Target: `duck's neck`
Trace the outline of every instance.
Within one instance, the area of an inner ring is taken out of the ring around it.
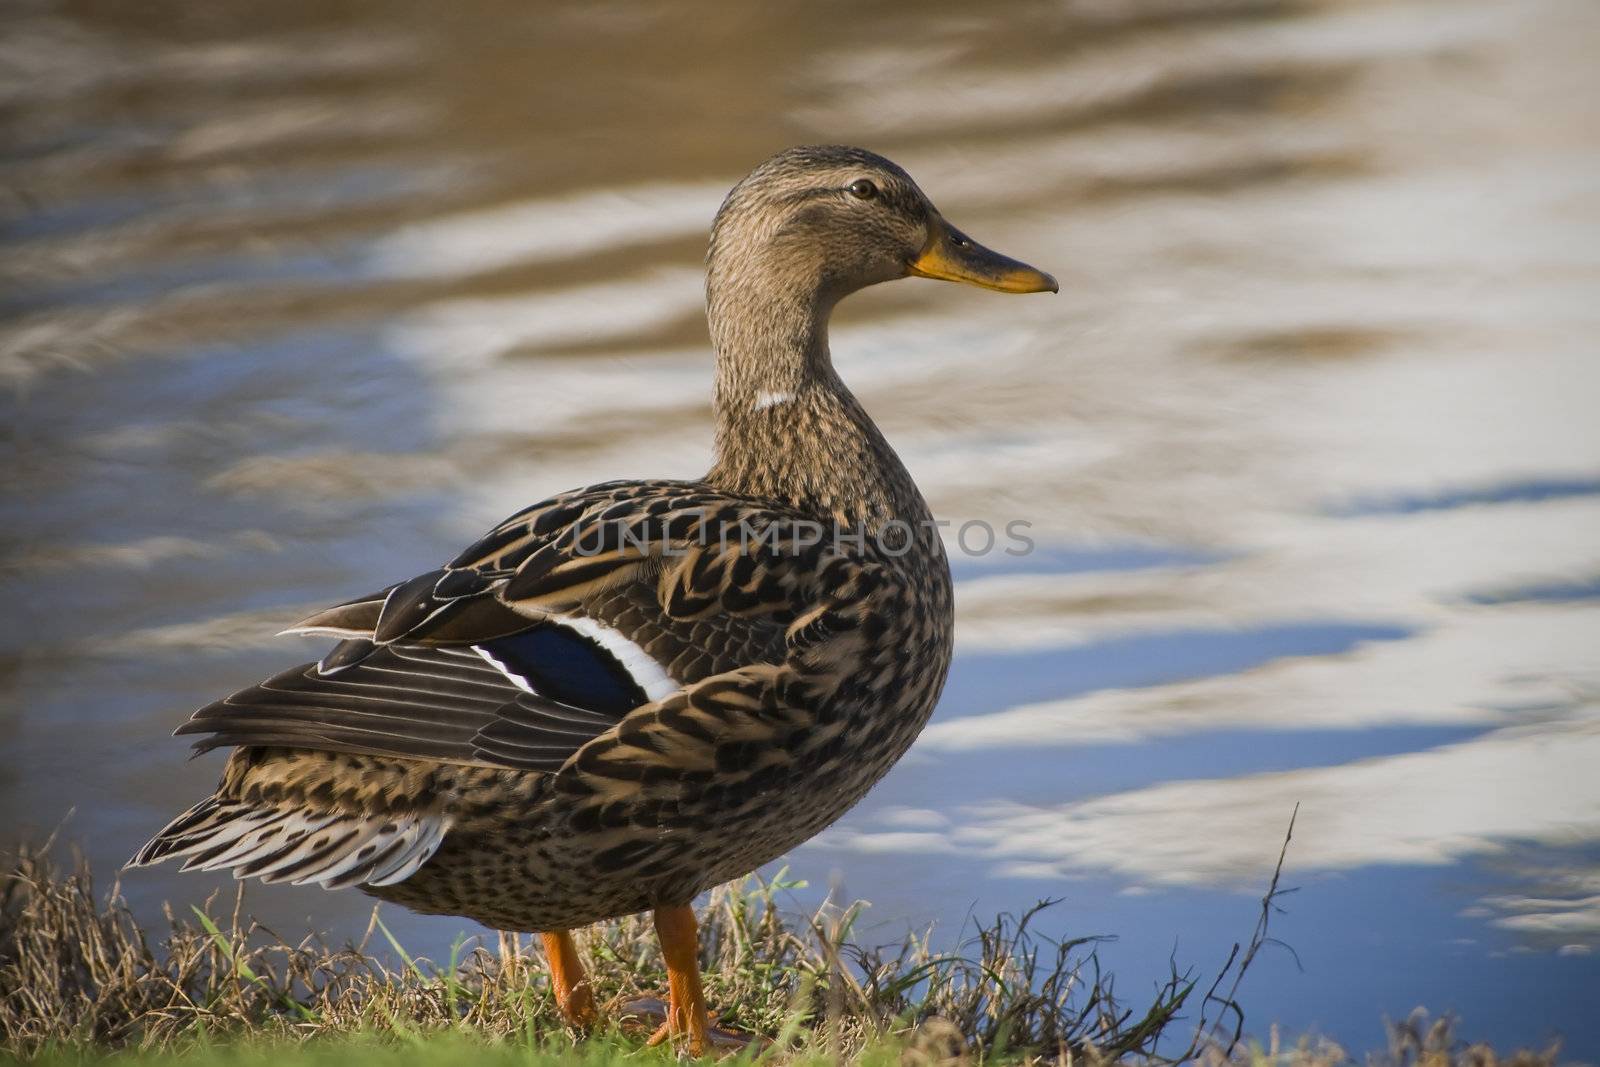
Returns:
[[[828,348],[827,321],[833,302],[809,292],[759,292],[719,283],[714,273],[708,293],[708,317],[717,358],[715,391],[716,421],[716,459],[706,481],[723,490],[787,503],[847,524],[877,528],[893,518],[917,526],[927,520],[927,508],[905,468],[862,407],[834,372]]]

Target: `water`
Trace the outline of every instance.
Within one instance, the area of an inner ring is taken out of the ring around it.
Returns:
[[[1285,880],[1300,887],[1272,929],[1299,954],[1266,953],[1243,987],[1252,1029],[1316,1027],[1360,1049],[1414,1005],[1461,1013],[1466,1033],[1514,1045],[1563,1034],[1571,1054],[1600,1059],[1600,599],[1600,431],[1596,430],[1600,156],[1593,148],[1597,11],[1580,0],[1516,3],[1179,2],[1016,4],[999,17],[955,3],[732,9],[706,3],[544,7],[466,0],[442,11],[370,3],[94,6],[18,0],[0,32],[0,369],[3,436],[0,822],[37,835],[65,822],[103,873],[215,780],[217,756],[191,763],[167,732],[191,709],[317,648],[270,634],[308,609],[412,575],[543,493],[620,475],[697,475],[709,457],[708,364],[698,285],[705,230],[722,192],[754,162],[790,142],[865,142],[907,166],[958,226],[1061,277],[1061,296],[1016,299],[919,281],[885,286],[848,301],[833,330],[836,359],[945,518],[1030,522],[1034,554],[958,559],[959,655],[942,709],[915,750],[857,811],[789,859],[795,872],[872,901],[870,931],[887,939],[930,920],[952,941],[963,921],[1059,896],[1053,930],[1120,935],[1102,954],[1132,994],[1179,962],[1209,970],[1248,932],[1293,807],[1301,808]],[[280,930],[358,931],[369,910],[363,897],[284,887],[249,890],[249,905]],[[158,869],[128,879],[136,907],[199,899],[220,881]],[[417,949],[439,952],[463,924],[388,915]]]

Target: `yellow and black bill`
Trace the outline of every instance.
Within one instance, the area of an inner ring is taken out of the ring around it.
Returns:
[[[993,290],[1013,293],[1058,292],[1060,287],[1053,276],[978,244],[936,215],[930,225],[930,237],[921,252],[908,266],[908,275],[967,283]]]

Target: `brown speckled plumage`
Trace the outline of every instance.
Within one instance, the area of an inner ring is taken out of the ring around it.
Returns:
[[[445,567],[313,616],[299,628],[343,639],[324,661],[296,668],[199,711],[179,732],[200,735],[197,748],[234,746],[216,794],[178,818],[139,853],[136,864],[169,858],[274,879],[354,886],[417,910],[463,915],[500,929],[556,932],[626,913],[687,905],[698,892],[775,859],[839,818],[896,762],[929,718],[945,678],[952,647],[951,582],[942,544],[922,497],[889,445],[832,369],[825,326],[834,303],[860,287],[915,272],[1026,292],[1054,286],[1048,278],[976,246],[946,225],[903,170],[859,148],[794,149],[765,162],[730,193],[715,222],[708,264],[707,313],[716,350],[717,461],[701,482],[613,482],[554,497],[512,516]]]

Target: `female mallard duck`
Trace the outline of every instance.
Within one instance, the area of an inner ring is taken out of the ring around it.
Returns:
[[[981,247],[948,224],[902,168],[861,148],[805,146],[766,160],[731,191],[715,219],[708,258],[707,313],[716,353],[716,463],[701,481],[615,481],[562,494],[514,514],[444,567],[318,613],[288,631],[341,638],[320,662],[296,667],[198,711],[177,733],[201,735],[196,750],[234,746],[216,793],[177,817],[136,854],[133,866],[179,857],[190,867],[331,888],[351,886],[424,912],[462,915],[498,929],[542,932],[561,1009],[577,1025],[594,1021],[595,1005],[568,929],[652,908],[669,975],[669,1013],[662,1030],[699,1055],[708,1039],[692,901],[699,892],[775,859],[838,819],[898,760],[928,720],[947,673],[952,643],[951,579],[937,528],[911,477],[831,364],[825,328],[833,305],[859,288],[912,274],[1011,292],[1057,291],[1053,277]]]

